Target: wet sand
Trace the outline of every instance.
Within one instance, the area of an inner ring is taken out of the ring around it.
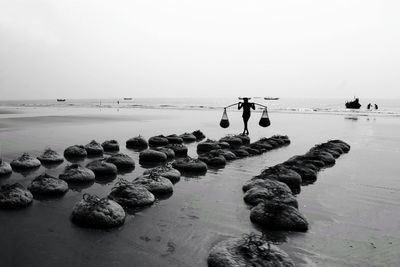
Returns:
[[[261,114],[254,113],[250,121],[250,136],[252,140],[277,134],[287,134],[292,141],[291,145],[262,155],[234,161],[221,170],[209,170],[205,176],[195,177],[185,177],[175,185],[173,195],[166,199],[160,200],[153,206],[128,216],[125,225],[119,228],[105,231],[80,228],[71,223],[69,217],[73,206],[86,192],[106,197],[115,181],[96,183],[87,188],[75,188],[59,199],[36,200],[28,209],[13,211],[0,211],[0,257],[3,266],[205,266],[208,253],[213,244],[228,237],[259,230],[250,222],[248,206],[243,202],[242,184],[265,167],[275,165],[297,154],[303,154],[315,144],[334,138],[342,139],[352,146],[351,152],[338,159],[336,165],[319,173],[316,183],[303,188],[298,198],[300,211],[306,216],[310,224],[310,230],[305,233],[271,232],[271,238],[282,242],[281,246],[295,261],[298,266],[400,266],[400,184],[398,163],[400,159],[400,119],[388,117],[358,117],[350,119],[343,115],[271,114],[271,128],[261,128],[257,124]],[[0,151],[2,159],[10,161],[25,151],[37,156],[48,146],[62,153],[67,146],[75,144],[86,144],[93,139],[100,141],[115,139],[120,142],[122,152],[131,155],[137,164],[134,172],[119,175],[131,181],[145,171],[138,163],[138,152],[125,148],[125,141],[129,138],[140,134],[147,138],[160,134],[176,134],[201,129],[209,138],[219,138],[229,133],[239,133],[242,129],[240,113],[228,112],[231,125],[227,130],[218,126],[222,111],[156,110],[78,109],[28,108],[2,112],[0,118]],[[34,172],[13,173],[11,177],[0,179],[0,184],[18,182],[27,186],[34,177],[44,172],[46,168],[42,167]],[[64,167],[64,163],[55,168],[47,169],[48,174],[58,175]],[[196,156],[196,143],[188,146],[190,155]]]

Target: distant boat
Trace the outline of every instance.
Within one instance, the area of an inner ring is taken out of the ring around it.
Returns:
[[[131,100],[133,99],[129,97],[125,97],[127,98],[124,98],[124,100]]]
[[[348,101],[345,103],[345,107],[348,109],[360,109],[361,105],[362,106],[359,102],[359,100],[360,99],[356,98],[352,101]]]
[[[65,102],[67,100],[65,99],[57,99],[57,102]]]
[[[264,100],[279,100],[279,98],[277,97],[264,97]]]

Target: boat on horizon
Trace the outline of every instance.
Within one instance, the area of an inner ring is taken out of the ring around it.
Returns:
[[[65,102],[67,100],[65,99],[57,99],[57,102]]]
[[[360,109],[361,105],[362,106],[359,102],[359,100],[360,99],[356,98],[352,101],[348,101],[345,103],[345,107],[348,109]]]
[[[130,97],[125,97],[124,100],[132,100],[132,98]]]
[[[279,100],[279,97],[264,97],[264,100]]]

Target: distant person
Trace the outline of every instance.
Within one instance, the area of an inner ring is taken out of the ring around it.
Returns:
[[[248,127],[248,121],[251,115],[251,109],[255,110],[255,104],[253,103],[248,102],[249,98],[243,98],[243,102],[238,102],[238,110],[243,109],[243,113],[242,116],[244,124],[244,128],[243,135],[247,135],[249,134]]]
[[[370,110],[372,105],[370,102],[367,106],[367,109]]]
[[[121,101],[117,101],[118,106],[120,102]]]
[[[373,105],[375,106],[375,110],[378,110],[378,105],[377,104]]]

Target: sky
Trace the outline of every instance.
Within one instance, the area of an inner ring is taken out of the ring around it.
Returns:
[[[105,98],[132,97],[214,97],[257,96],[334,98],[400,98],[400,1],[372,0],[314,0],[247,1],[225,0],[177,1],[163,0],[111,0],[71,0],[65,1],[51,0],[0,0],[0,99]]]

